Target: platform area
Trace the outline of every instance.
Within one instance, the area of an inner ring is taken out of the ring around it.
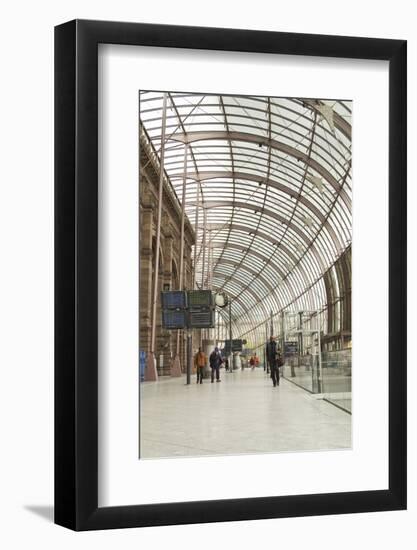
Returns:
[[[196,378],[193,374],[191,384],[187,386],[185,376],[178,378],[162,378],[157,382],[145,382],[140,385],[140,458],[148,458],[206,456],[344,449],[351,447],[351,415],[328,402],[318,398],[282,378],[279,386],[274,387],[270,378],[260,367],[253,371],[247,370],[228,373],[221,369],[221,383],[212,383],[206,378],[202,384],[196,384]]]

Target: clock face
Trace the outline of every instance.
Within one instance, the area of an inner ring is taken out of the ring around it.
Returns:
[[[224,293],[217,293],[215,296],[215,304],[219,307],[224,307],[227,305],[228,301],[228,300]]]

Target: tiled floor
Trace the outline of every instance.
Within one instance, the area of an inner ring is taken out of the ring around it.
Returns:
[[[306,391],[282,379],[279,387],[273,387],[271,379],[260,369],[254,370],[236,371],[232,374],[221,371],[222,382],[212,384],[209,379],[198,385],[193,374],[191,386],[185,385],[185,378],[161,379],[157,382],[150,382],[141,384],[141,445],[140,458],[154,458],[159,457],[240,454],[349,448],[351,444],[351,415],[322,400],[317,399]]]

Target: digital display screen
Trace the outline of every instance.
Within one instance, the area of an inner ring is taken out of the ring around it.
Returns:
[[[215,325],[214,311],[209,310],[205,311],[189,312],[189,328],[213,328]]]
[[[286,341],[284,345],[284,350],[285,354],[289,355],[296,354],[298,351],[298,343],[294,341]]]
[[[243,340],[239,339],[233,339],[232,342],[232,351],[234,352],[238,352],[242,351],[243,347]],[[225,349],[228,351],[226,352],[230,352],[230,340],[226,340],[225,343]]]
[[[164,328],[169,329],[177,329],[186,328],[187,324],[186,321],[186,312],[183,310],[162,310],[162,324]]]
[[[211,290],[195,290],[191,291],[188,291],[188,303],[189,307],[196,306],[204,306],[208,307],[212,306],[213,299]]]
[[[161,293],[161,300],[163,309],[175,309],[177,308],[182,309],[186,308],[187,302],[187,296],[185,291],[166,291]]]

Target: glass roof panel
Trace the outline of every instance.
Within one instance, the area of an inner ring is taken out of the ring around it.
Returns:
[[[352,241],[351,203],[352,195],[351,170],[351,133],[352,105],[351,101],[181,93],[168,93],[164,169],[177,198],[182,196],[182,188],[185,181],[185,211],[196,232],[196,280],[201,284],[208,267],[203,265],[203,242],[212,249],[212,282],[214,290],[225,289],[234,299],[233,322],[241,330],[261,334],[270,309],[284,308],[293,305],[312,308],[323,306],[326,297],[322,276]],[[163,92],[140,92],[140,116],[141,128],[159,157],[161,147]],[[199,210],[199,226],[195,227],[197,203]],[[222,318],[226,321],[228,313],[223,311]]]

